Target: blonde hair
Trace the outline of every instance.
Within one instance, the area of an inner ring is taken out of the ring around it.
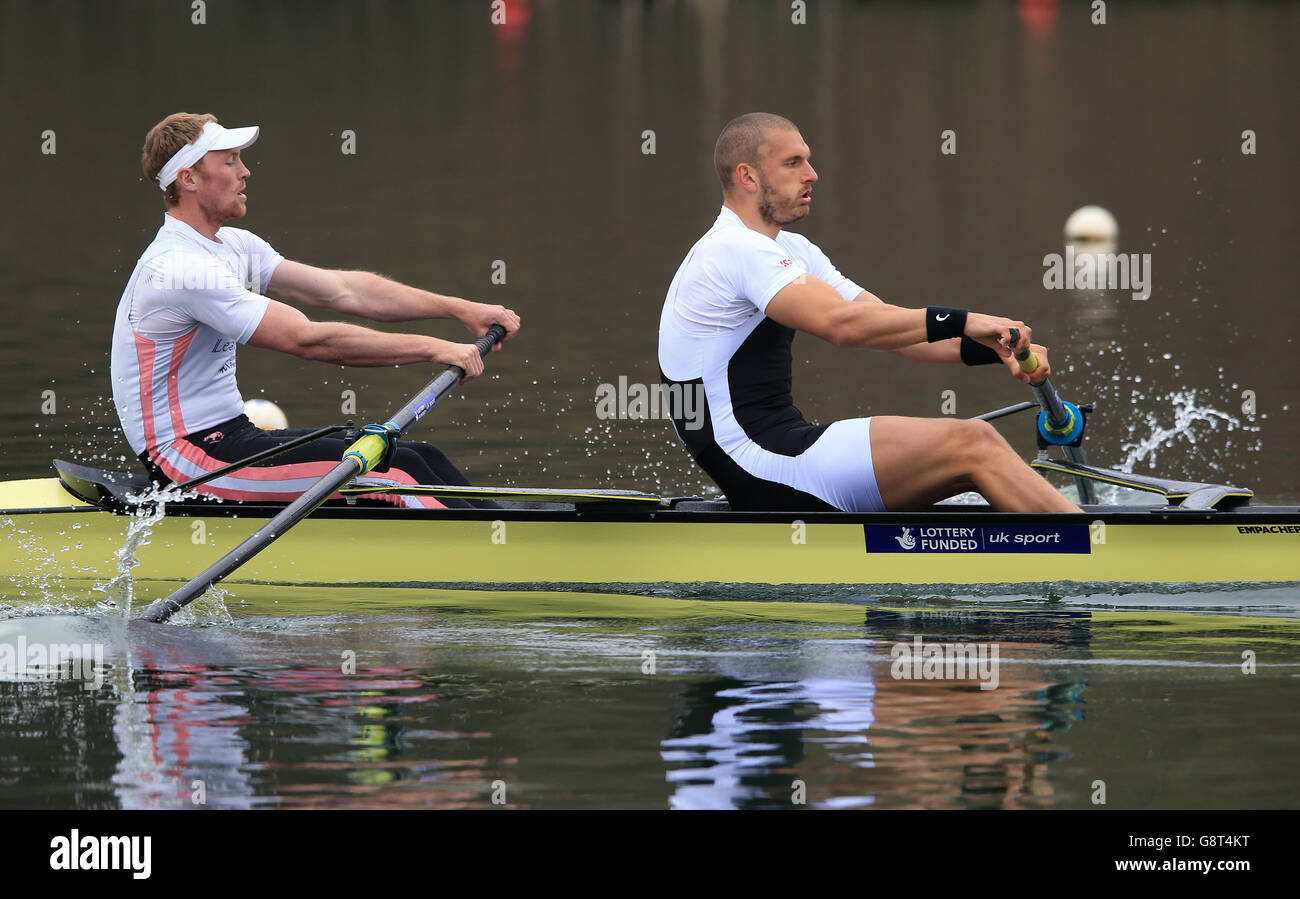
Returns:
[[[143,169],[147,179],[152,184],[156,184],[158,174],[175,153],[198,138],[207,122],[219,122],[214,114],[195,114],[180,112],[168,116],[150,129],[146,136],[141,159]],[[174,181],[164,192],[167,206],[174,206],[179,203],[180,195],[177,186]]]

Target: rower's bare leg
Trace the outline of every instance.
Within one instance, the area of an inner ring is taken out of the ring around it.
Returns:
[[[990,423],[979,420],[911,418],[875,415],[871,423],[871,453],[878,487],[886,508],[892,511],[921,510],[944,498],[972,489],[981,493],[996,510],[1014,512],[1081,512],[1078,506],[1068,500],[1023,461]]]

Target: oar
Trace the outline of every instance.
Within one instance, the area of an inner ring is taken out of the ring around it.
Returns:
[[[363,436],[354,442],[336,467],[236,548],[174,593],[151,604],[141,618],[161,624],[269,545],[313,511],[346,483],[376,467],[387,454],[390,444],[427,413],[464,375],[462,368],[452,365],[432,380],[383,426],[368,425]],[[494,324],[476,343],[480,355],[485,356],[506,333],[503,327]]]
[[[1081,446],[1071,444],[1078,440],[1083,431],[1084,423],[1083,413],[1074,404],[1063,401],[1048,377],[1029,385],[1042,409],[1038,419],[1038,432],[1046,443],[1061,446],[1068,460],[1086,465],[1086,458]],[[1024,373],[1031,374],[1038,369],[1038,358],[1029,350],[1013,353]],[[1095,504],[1097,500],[1093,484],[1087,479],[1075,477],[1082,504]],[[1011,344],[1018,342],[1018,328],[1010,330]]]

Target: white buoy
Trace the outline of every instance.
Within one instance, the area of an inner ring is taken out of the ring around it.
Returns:
[[[1106,209],[1095,204],[1076,209],[1068,218],[1065,224],[1064,231],[1067,241],[1116,241],[1118,236],[1118,224],[1115,216]]]
[[[255,425],[264,430],[284,429],[288,427],[287,417],[280,407],[273,402],[263,399],[252,399],[245,402],[244,411],[247,416]]]

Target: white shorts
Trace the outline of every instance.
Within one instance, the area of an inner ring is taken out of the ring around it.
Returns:
[[[756,452],[740,454],[733,460],[748,473],[760,479],[786,485],[814,496],[842,511],[857,512],[886,512],[877,486],[872,458],[870,434],[871,417],[837,421],[828,426],[819,438],[798,456],[784,456],[764,451],[750,443]]]

